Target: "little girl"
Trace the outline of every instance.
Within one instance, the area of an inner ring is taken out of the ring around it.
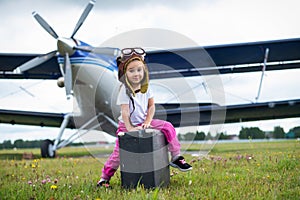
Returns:
[[[192,166],[185,162],[184,157],[180,155],[180,145],[176,135],[176,132],[172,124],[169,122],[153,118],[155,111],[155,107],[153,95],[151,88],[149,85],[149,79],[148,70],[145,62],[144,61],[145,51],[141,48],[126,48],[121,50],[122,54],[117,60],[119,81],[123,83],[121,87],[117,101],[117,104],[121,106],[121,114],[118,125],[117,134],[120,132],[129,132],[149,128],[160,130],[165,136],[168,143],[168,148],[171,154],[172,159],[171,160],[170,165],[184,172],[192,169]],[[102,175],[100,181],[98,181],[97,186],[102,186],[109,187],[109,181],[118,168],[120,163],[119,154],[119,143],[117,138],[113,153],[106,162],[102,171]]]

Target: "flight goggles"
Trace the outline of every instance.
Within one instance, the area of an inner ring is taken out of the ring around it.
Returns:
[[[144,51],[145,50],[139,47],[134,47],[136,48],[125,48],[121,50],[121,53],[125,56],[129,56],[133,54],[137,54],[138,55],[143,56],[147,53]]]

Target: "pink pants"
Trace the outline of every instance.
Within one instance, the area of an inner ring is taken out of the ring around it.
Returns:
[[[174,129],[173,125],[169,122],[157,119],[153,119],[151,123],[151,128],[159,130],[163,133],[168,143],[168,149],[170,152],[172,157],[174,157],[180,155],[180,144],[177,138],[175,129]],[[119,166],[120,162],[119,155],[119,143],[117,138],[116,140],[115,147],[112,154],[111,154],[109,158],[106,162],[103,169],[102,170],[102,174],[101,178],[108,180],[112,177],[117,170]],[[124,123],[120,122],[116,133],[117,134],[120,132],[127,132],[127,130]]]

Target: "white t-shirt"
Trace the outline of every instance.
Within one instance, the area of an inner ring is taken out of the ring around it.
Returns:
[[[117,105],[128,104],[129,104],[130,113],[132,113],[130,119],[132,124],[135,125],[143,123],[146,118],[148,107],[148,102],[149,98],[153,98],[153,93],[151,88],[149,85],[147,92],[143,94],[143,93],[140,92],[136,93],[135,97],[132,96],[132,97],[134,101],[135,110],[133,107],[132,102],[129,97],[126,93],[126,90],[124,85],[122,85],[117,99]],[[119,118],[120,121],[123,122],[122,117],[122,112],[121,115]]]

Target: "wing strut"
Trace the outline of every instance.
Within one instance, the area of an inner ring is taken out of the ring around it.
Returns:
[[[62,141],[61,139],[64,131],[68,124],[71,116],[73,115],[73,113],[69,113],[64,116],[64,119],[60,127],[60,131],[53,145],[49,145],[49,152],[50,157],[54,157],[55,155],[55,151],[68,145],[77,139],[78,139],[89,132],[89,131],[98,129],[100,127],[106,122],[104,121],[99,122],[98,117],[102,116],[110,123],[116,128],[117,128],[117,124],[109,117],[107,116],[103,113],[99,113],[86,122],[74,133],[67,139]]]
[[[266,48],[265,53],[264,61],[262,71],[260,82],[259,89],[258,88],[258,93],[255,99],[256,99],[256,103],[258,100],[260,95],[262,84],[263,79],[265,70],[266,70],[267,61],[269,53],[269,48]]]
[[[59,149],[64,147],[71,143],[75,140],[80,138],[82,136],[89,132],[89,131],[94,130],[102,125],[104,122],[99,123],[95,123],[97,124],[92,126],[93,127],[87,128],[87,127],[97,120],[100,114],[98,114],[89,120],[83,125],[74,133],[67,139],[63,141],[59,144],[57,144],[56,148]],[[59,142],[61,138],[61,136],[55,140],[57,140]]]

